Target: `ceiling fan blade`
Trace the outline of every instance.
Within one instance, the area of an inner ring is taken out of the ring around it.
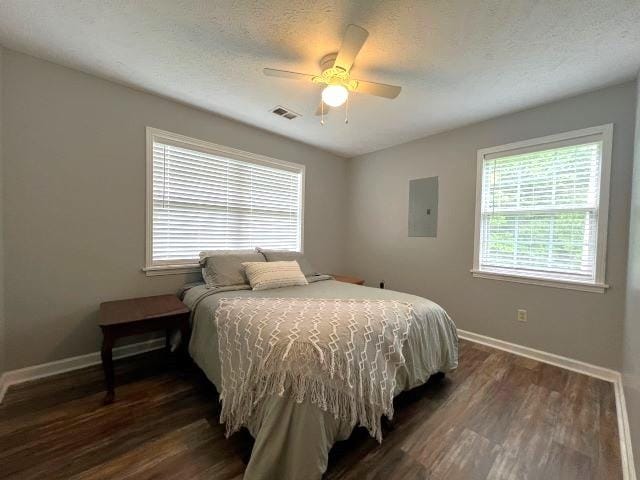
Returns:
[[[369,34],[364,28],[351,24],[348,26],[344,36],[343,41],[333,66],[339,67],[347,71],[351,69],[356,57],[366,41]]]
[[[358,84],[355,90],[358,93],[364,93],[377,96],[393,99],[397,97],[401,91],[401,87],[397,86],[357,80]]]
[[[279,77],[297,80],[311,80],[313,77],[313,75],[287,71],[275,69],[268,68],[264,68],[263,73],[267,76]]]
[[[322,100],[321,102],[318,106],[315,113],[316,116],[321,116],[322,114],[322,102],[323,104]],[[326,104],[324,104],[324,115],[326,115],[330,113],[331,111],[331,107]]]

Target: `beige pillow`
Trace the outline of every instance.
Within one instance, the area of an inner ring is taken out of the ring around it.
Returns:
[[[253,290],[262,290],[293,286],[307,285],[308,283],[300,268],[299,264],[295,261],[277,261],[275,262],[244,262],[245,273]]]

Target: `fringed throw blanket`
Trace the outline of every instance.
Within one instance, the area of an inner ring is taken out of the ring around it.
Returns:
[[[292,398],[299,402],[309,400],[338,419],[365,426],[371,435],[381,442],[381,415],[392,418],[396,371],[405,363],[402,351],[412,323],[413,306],[398,301],[276,298],[221,298],[215,317],[218,332],[222,379],[220,397],[222,404],[220,421],[226,424],[227,437],[246,424],[267,396],[275,394]]]

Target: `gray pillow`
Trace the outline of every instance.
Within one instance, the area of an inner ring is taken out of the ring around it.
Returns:
[[[268,262],[281,261],[297,261],[304,275],[307,276],[315,275],[316,272],[311,265],[303,255],[303,254],[299,252],[276,250],[269,250],[260,248],[256,248],[257,251],[262,253]]]
[[[235,251],[205,251],[200,253],[200,258],[199,262],[202,267],[202,275],[206,285],[215,287],[234,285],[248,284],[246,276],[244,272],[243,262],[266,262],[265,258],[261,253],[254,250],[239,250]]]

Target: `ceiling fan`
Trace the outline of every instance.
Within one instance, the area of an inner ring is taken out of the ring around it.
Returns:
[[[349,92],[362,93],[393,99],[399,95],[402,87],[359,80],[351,78],[350,72],[356,57],[362,48],[369,34],[364,28],[352,24],[347,27],[340,50],[336,53],[327,54],[320,60],[321,74],[313,75],[268,68],[263,69],[264,75],[291,79],[309,81],[321,85],[325,85],[322,91],[320,105],[315,114],[324,116],[325,104],[330,107],[338,107],[347,102],[348,107]],[[345,123],[349,118],[345,117]],[[323,118],[320,123],[324,124]]]

